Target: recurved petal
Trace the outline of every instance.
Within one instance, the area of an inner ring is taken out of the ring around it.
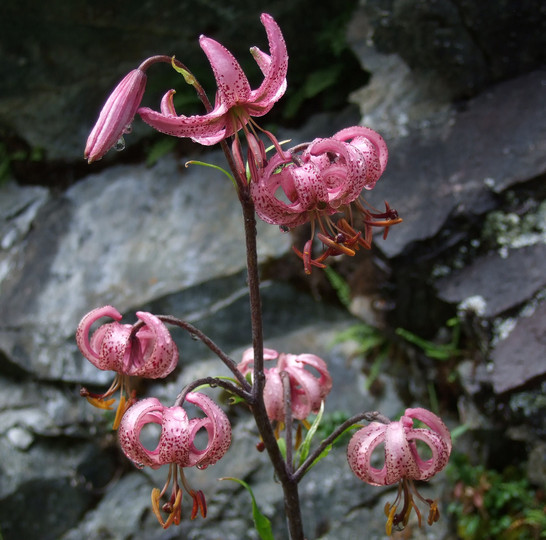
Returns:
[[[385,467],[386,471],[385,484],[388,485],[393,484],[405,477],[414,479],[419,478],[420,474],[418,465],[411,450],[406,435],[406,429],[401,421],[397,421],[388,423],[385,435]]]
[[[246,76],[240,65],[233,55],[222,45],[215,40],[201,35],[199,42],[201,47],[207,56],[211,65],[218,88],[217,93],[216,102],[219,102],[230,108],[237,104],[243,103],[247,101],[251,93],[250,85]]]
[[[319,357],[313,354],[302,354],[297,356],[297,361],[305,365],[307,365],[315,369],[319,374],[318,383],[321,390],[321,399],[322,401],[331,390],[332,386],[332,379],[329,373],[327,365],[325,361]]]
[[[177,116],[174,104],[173,98],[176,92],[173,88],[164,95],[161,101],[160,108],[162,114],[166,116]]]
[[[290,379],[292,416],[297,419],[303,420],[312,412],[317,412],[320,408],[323,397],[327,394],[329,390],[324,393],[321,387],[321,376],[315,376],[315,374],[305,368],[306,364],[301,358],[307,356],[311,357],[315,355],[305,355],[281,354],[276,369],[280,374],[283,370],[288,373]],[[280,393],[280,399],[282,400],[283,395],[281,386]]]
[[[159,462],[163,464],[170,463],[176,463],[182,466],[186,466],[189,457],[190,435],[190,423],[185,410],[181,407],[168,407],[163,409],[162,429],[157,449],[158,453]]]
[[[118,429],[118,435],[121,448],[124,453],[137,467],[148,466],[154,468],[158,468],[163,464],[160,460],[158,448],[154,450],[149,450],[144,446],[140,440],[140,434],[143,427],[149,423],[161,424],[162,420],[164,408],[157,398],[146,398],[132,405],[123,416]]]
[[[215,109],[206,115],[180,116],[175,116],[163,114],[146,107],[140,108],[138,112],[142,119],[156,130],[166,134],[178,137],[188,137],[200,144],[207,146],[213,145],[234,133],[234,128],[228,120],[228,109],[224,104],[220,103]]]
[[[114,322],[98,328],[91,338],[91,347],[99,351],[100,361],[100,369],[111,370],[121,373],[125,373],[123,360],[128,350],[129,337],[131,330],[131,325]]]
[[[271,179],[269,184],[266,180],[261,180],[250,184],[251,193],[255,206],[256,212],[260,218],[265,222],[274,225],[283,225],[289,227],[295,227],[307,222],[309,218],[307,211],[303,210],[298,202],[289,205],[275,197],[275,191],[278,186],[276,182],[281,178]],[[274,176],[280,177],[280,174]]]
[[[380,174],[384,173],[388,160],[388,150],[386,142],[378,133],[371,129],[363,126],[353,126],[341,130],[332,137],[342,141],[348,142],[363,151],[365,151],[368,146],[364,144],[364,140],[369,141],[373,146],[377,152],[377,156],[379,160],[379,166]]]
[[[371,181],[367,158],[357,147],[334,138],[315,140],[305,152],[303,156],[312,155],[316,158],[322,155],[332,155],[336,156],[335,162],[321,166],[321,173],[324,181],[328,187],[328,202],[336,207],[342,204],[349,204],[359,196],[361,192]],[[379,164],[376,158],[375,163]],[[372,182],[375,184],[376,179]]]
[[[176,366],[178,361],[178,350],[166,325],[156,316],[147,312],[136,312],[137,317],[144,322],[146,326],[139,330],[131,347],[127,347],[127,352],[124,359],[124,369],[126,374],[151,378],[163,378],[170,374]]]
[[[266,374],[266,381],[264,389],[264,402],[269,420],[285,421],[284,396],[284,391],[282,382],[278,368],[271,368]]]
[[[299,166],[288,167],[278,174],[284,183],[286,179],[282,177],[287,174],[291,175],[290,189],[293,190],[294,201],[286,207],[293,211],[302,212],[306,212],[314,209],[319,202],[328,202],[328,191],[322,179],[320,170],[312,161]]]
[[[281,98],[286,89],[286,78],[288,63],[288,56],[285,42],[280,28],[274,19],[268,14],[261,14],[261,21],[266,30],[269,44],[270,53],[269,62],[267,56],[258,49],[253,49],[253,55],[265,76],[260,86],[251,92],[249,100],[251,106],[258,106],[261,110],[249,111],[250,114],[258,116],[269,111],[273,104]]]
[[[245,375],[253,369],[254,355],[254,350],[251,346],[243,352],[242,359],[238,366],[239,371]],[[267,348],[263,348],[263,357],[265,361],[275,359],[278,357],[278,352],[275,350]]]
[[[188,462],[187,466],[191,466],[195,465],[199,468],[203,469],[215,463],[221,459],[230,446],[231,440],[231,427],[228,418],[221,408],[210,398],[204,394],[197,392],[189,392],[186,397],[186,401],[192,403],[203,410],[206,416],[206,419],[195,419],[190,421],[190,442]],[[206,447],[201,450],[197,449],[193,443],[193,439],[201,427],[205,428],[208,434],[208,442]]]
[[[411,444],[410,449],[418,466],[419,474],[415,479],[420,480],[427,480],[445,468],[448,462],[450,453],[450,449],[442,437],[436,433],[428,429],[417,428],[410,430],[407,436],[409,441],[419,440],[426,444],[430,449],[431,453],[431,459],[423,460],[418,453],[416,445]]]
[[[372,485],[379,486],[386,485],[386,469],[384,465],[380,470],[371,465],[371,458],[373,453],[377,446],[384,442],[387,425],[376,422],[372,422],[355,433],[350,440],[347,451],[348,462],[355,475],[364,481]]]
[[[450,454],[452,447],[452,439],[449,430],[443,421],[435,414],[423,408],[409,408],[405,410],[404,416],[421,421],[439,435],[444,442],[448,450]]]
[[[78,347],[85,358],[92,362],[97,367],[100,369],[111,369],[109,368],[99,367],[102,362],[100,355],[100,351],[93,347],[90,342],[89,335],[92,325],[99,319],[103,317],[108,317],[117,321],[121,320],[122,316],[114,307],[107,305],[93,310],[85,315],[81,320],[77,328],[76,335],[76,340]],[[102,330],[100,334],[104,335],[104,330]]]

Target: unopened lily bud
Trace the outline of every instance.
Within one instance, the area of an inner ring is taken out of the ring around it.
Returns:
[[[133,70],[124,77],[111,94],[103,107],[96,123],[88,138],[84,154],[89,163],[100,159],[121,140],[124,134],[130,131],[132,121],[141,102],[145,88],[147,78],[145,72],[139,68]]]

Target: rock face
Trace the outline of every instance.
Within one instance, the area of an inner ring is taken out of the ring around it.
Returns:
[[[384,239],[376,238],[374,251],[334,262],[335,269],[353,285],[352,311],[369,322],[383,323],[382,341],[391,353],[372,385],[375,364],[362,358],[354,341],[332,344],[341,333],[362,321],[331,300],[334,295],[321,272],[307,279],[291,251],[292,237],[262,223],[258,226],[266,345],[287,352],[314,352],[329,362],[335,388],[325,407],[329,420],[374,408],[395,418],[407,405],[429,405],[430,387],[435,387],[449,424],[466,423],[479,433],[502,433],[502,439],[529,449],[529,462],[540,464],[546,427],[541,409],[546,373],[544,360],[546,224],[544,176],[546,172],[546,71],[536,68],[544,53],[541,19],[529,27],[531,8],[539,15],[541,7],[530,1],[517,12],[506,42],[499,46],[499,35],[510,19],[511,3],[377,1],[362,2],[348,29],[348,39],[371,77],[369,85],[351,96],[362,112],[363,122],[384,132],[391,150],[388,170],[367,198],[378,209],[386,199],[405,219]],[[282,496],[263,455],[256,451],[257,434],[242,407],[225,406],[234,427],[233,447],[215,467],[187,474],[194,488],[205,491],[210,511],[206,520],[184,521],[178,529],[160,530],[149,506],[150,490],[163,485],[167,471],[135,470],[119,452],[109,417],[94,410],[78,395],[81,384],[102,388],[112,379],[83,360],[73,339],[80,316],[96,306],[112,303],[131,321],[137,309],[177,315],[197,325],[237,360],[250,342],[241,219],[233,186],[220,172],[195,165],[185,169],[187,157],[171,152],[149,167],[134,157],[91,167],[68,187],[20,184],[14,176],[0,186],[0,527],[4,539],[85,539],[254,538],[248,494],[235,483],[216,479],[232,475],[249,481],[263,511],[272,519],[276,537],[283,539]],[[45,28],[18,46],[14,37],[24,20],[11,5],[1,23],[14,25],[2,38],[9,75],[0,86],[0,118],[27,146],[46,145],[49,160],[64,160],[63,171],[81,175],[80,155],[89,125],[117,70],[132,67],[133,58],[151,53],[138,38],[149,15],[148,7],[136,9],[132,26],[122,27],[127,44],[119,52],[104,40],[89,56],[55,42],[43,48]],[[363,485],[350,473],[342,444],[301,483],[302,506],[308,538],[347,539],[361,535],[364,521],[370,538],[383,537],[383,508],[395,493]],[[119,34],[117,5],[100,10],[75,1],[71,11],[36,12],[29,9],[25,17],[43,17],[59,30],[59,38],[90,44],[89,36]],[[225,373],[206,348],[182,332],[173,332],[181,353],[180,367],[164,382],[143,383],[141,392],[171,403],[184,385],[201,376]],[[195,38],[186,2],[166,3],[150,24],[166,47],[179,48]],[[395,337],[397,327],[443,346],[449,317],[456,317],[460,336],[448,366],[426,355],[418,346]],[[295,142],[329,134],[353,120],[351,111],[320,114],[288,134]],[[199,29],[218,29],[217,18],[239,23],[223,26],[218,36],[227,41],[248,18],[234,7],[211,8]],[[448,538],[449,521],[444,511],[434,537]],[[59,63],[73,65],[69,81],[55,75]],[[221,153],[213,150],[199,159],[223,166]],[[26,82],[18,68],[24,60],[38,88]],[[56,84],[67,83],[63,104],[56,100]],[[435,499],[443,486],[441,477],[428,488]],[[254,12],[248,26],[258,37],[261,30]],[[530,466],[530,478],[540,485],[539,466]],[[65,31],[79,9],[82,24]],[[178,30],[160,33],[166,20]],[[458,376],[456,384],[445,374],[448,368]],[[94,57],[105,67],[98,78]],[[414,538],[424,538],[427,532],[414,528]],[[245,47],[255,38],[243,32]],[[470,95],[474,97],[455,103],[452,98]],[[310,9],[302,0],[293,9]],[[480,455],[493,455],[489,446]]]
[[[540,0],[521,2],[514,0],[503,0],[493,3],[453,0],[424,1],[420,0],[365,0],[362,4],[373,31],[373,41],[380,53],[397,53],[411,69],[439,78],[449,89],[451,96],[457,98],[473,95],[487,86],[532,70],[543,64],[546,59],[545,46],[546,15],[543,4]]]

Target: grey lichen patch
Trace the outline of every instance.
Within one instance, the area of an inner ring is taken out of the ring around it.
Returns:
[[[546,242],[546,200],[539,204],[535,201],[529,201],[529,206],[534,207],[521,216],[514,212],[495,211],[487,215],[483,229],[482,234],[484,241],[493,245],[502,253],[506,253],[506,249],[514,249]]]

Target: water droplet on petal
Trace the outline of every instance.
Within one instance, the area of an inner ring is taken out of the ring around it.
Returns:
[[[130,134],[132,131],[132,124],[130,123],[124,128],[123,133],[126,134]]]
[[[123,136],[118,139],[113,148],[118,152],[124,150],[126,145],[125,146],[125,142]]]
[[[143,469],[144,468],[144,464],[142,463],[134,463],[135,467],[139,469]]]

